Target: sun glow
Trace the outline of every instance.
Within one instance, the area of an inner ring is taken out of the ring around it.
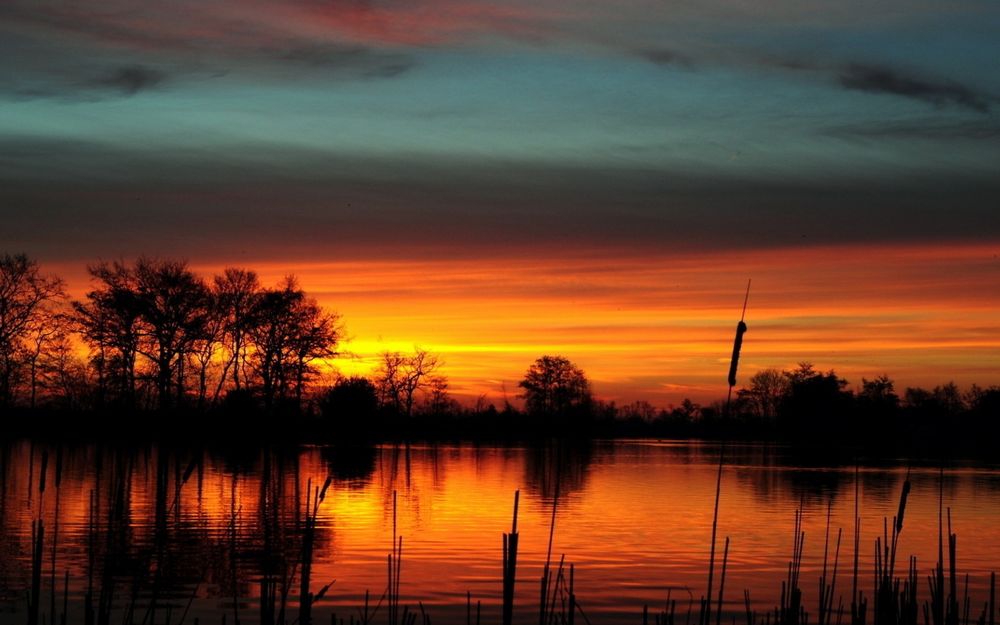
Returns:
[[[344,374],[369,374],[383,351],[410,351],[417,345],[442,355],[452,393],[467,403],[482,395],[495,402],[516,397],[517,382],[536,356],[558,353],[570,358],[586,371],[600,397],[622,401],[645,399],[664,406],[686,397],[707,402],[724,394],[726,366],[747,276],[753,279],[740,381],[765,367],[791,367],[808,360],[820,369],[833,368],[853,382],[887,372],[901,385],[935,385],[953,379],[960,384],[992,384],[1000,374],[1000,324],[994,315],[1000,299],[1000,264],[992,246],[953,247],[830,247],[651,257],[593,251],[539,260],[508,258],[416,261],[278,262],[245,263],[270,285],[291,272],[321,304],[341,314],[347,330],[342,356],[330,364]],[[223,267],[195,264],[195,269],[207,275]]]

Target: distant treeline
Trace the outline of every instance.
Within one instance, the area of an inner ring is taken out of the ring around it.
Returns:
[[[661,409],[642,401],[622,406],[594,399],[585,373],[563,356],[540,356],[519,383],[519,407],[504,399],[499,407],[480,397],[474,406],[462,406],[450,396],[439,357],[418,347],[412,353],[384,352],[370,377],[344,377],[324,372],[319,363],[337,356],[344,331],[338,315],[319,306],[290,275],[274,287],[264,287],[252,270],[230,268],[206,280],[181,261],[141,258],[133,263],[103,262],[90,266],[91,288],[80,301],[68,301],[62,279],[42,273],[37,263],[23,255],[0,255],[0,407],[8,417],[4,429],[54,433],[178,436],[209,436],[320,441],[341,438],[472,438],[515,439],[539,436],[622,436],[775,438],[897,442],[956,439],[995,440],[1000,416],[1000,387],[960,389],[950,383],[928,390],[908,387],[900,397],[887,375],[863,380],[855,393],[835,372],[817,372],[806,362],[794,371],[761,370],[726,405],[720,401],[704,407],[685,399],[680,406]]]
[[[754,374],[746,387],[739,389],[728,406],[722,400],[705,407],[685,400],[680,406],[666,410],[657,410],[642,401],[616,409],[616,431],[683,437],[773,439],[878,446],[886,450],[908,448],[940,448],[949,443],[973,444],[992,448],[1000,434],[1000,386],[981,387],[975,384],[964,391],[952,382],[929,389],[909,387],[899,394],[890,376],[880,375],[871,380],[863,378],[854,391],[835,371],[819,372],[809,363],[801,363],[793,370],[765,369]]]

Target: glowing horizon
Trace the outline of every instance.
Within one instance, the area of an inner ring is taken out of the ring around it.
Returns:
[[[370,375],[381,352],[426,348],[442,356],[452,395],[467,406],[482,395],[500,407],[505,397],[517,405],[518,382],[533,360],[544,354],[561,354],[585,370],[598,398],[624,403],[645,399],[659,408],[677,404],[685,397],[704,404],[724,397],[730,351],[747,277],[753,280],[738,388],[755,372],[768,367],[790,369],[807,360],[819,370],[833,369],[853,385],[885,373],[895,380],[899,394],[908,386],[931,387],[953,381],[962,386],[1000,384],[1000,288],[1000,267],[995,246],[859,246],[855,245],[705,254],[677,253],[657,257],[602,250],[540,258],[285,262],[269,261],[223,264],[191,262],[192,269],[207,279],[229,265],[255,270],[266,287],[293,273],[308,294],[342,317],[347,335],[331,368],[344,374]],[[82,297],[87,284],[82,265],[59,264],[45,267],[67,277],[73,297]]]

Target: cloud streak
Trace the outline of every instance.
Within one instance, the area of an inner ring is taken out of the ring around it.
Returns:
[[[681,67],[686,69],[691,68],[694,64],[693,58],[686,54],[676,50],[663,48],[646,48],[635,53],[641,58],[655,65]]]
[[[929,103],[939,107],[951,105],[982,113],[989,113],[993,98],[954,81],[936,81],[913,75],[903,73],[885,66],[851,63],[841,70],[838,78],[840,85],[846,89],[865,92],[895,95]]]
[[[265,57],[277,63],[301,67],[322,72],[328,75],[332,73],[348,75],[361,78],[393,78],[409,71],[417,65],[416,59],[410,54],[380,50],[367,46],[352,44],[301,42],[295,41],[276,47],[268,47],[261,49],[260,53]]]
[[[105,89],[119,92],[123,95],[130,96],[160,86],[166,79],[166,74],[160,70],[140,65],[124,65],[116,68],[86,83],[87,86],[97,89]]]
[[[841,243],[866,243],[995,240],[1000,232],[1000,216],[994,211],[1000,187],[987,173],[962,179],[951,176],[873,180],[858,178],[766,181],[654,171],[607,170],[601,167],[505,162],[487,159],[377,157],[274,149],[267,153],[251,143],[195,158],[183,151],[144,151],[81,141],[56,141],[27,137],[0,139],[0,219],[6,225],[0,235],[0,250],[28,246],[50,254],[78,256],[154,253],[224,258],[252,251],[262,257],[308,257],[333,251],[349,258],[437,254],[450,257],[569,249],[700,250],[771,249]]]

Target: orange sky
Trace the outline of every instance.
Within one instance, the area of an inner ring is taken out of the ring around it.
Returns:
[[[516,394],[518,380],[536,356],[556,353],[569,357],[588,373],[599,396],[620,401],[645,399],[662,406],[688,397],[705,402],[723,396],[731,344],[747,277],[753,279],[740,380],[768,366],[789,367],[808,359],[821,369],[834,368],[853,382],[887,372],[902,385],[934,385],[953,379],[962,385],[1000,383],[1000,247],[825,248],[713,255],[664,256],[660,258],[585,253],[548,260],[503,259],[447,261],[267,264],[257,266],[265,283],[276,282],[285,272],[295,272],[304,287],[325,305],[342,313],[351,340],[345,347],[357,357],[338,363],[343,371],[366,372],[382,350],[409,350],[416,344],[442,354],[454,393],[470,397],[485,393],[493,401]]]
[[[342,347],[351,355],[335,361],[340,371],[363,374],[371,370],[380,351],[423,347],[442,355],[453,394],[469,403],[481,394],[500,405],[504,392],[515,401],[518,381],[533,360],[543,354],[563,354],[587,371],[598,397],[626,402],[642,398],[662,407],[688,397],[704,403],[725,396],[729,355],[747,278],[753,278],[739,380],[765,367],[791,367],[806,359],[822,370],[833,368],[853,384],[886,372],[897,381],[898,391],[909,385],[931,386],[953,380],[962,386],[1000,383],[1000,246],[967,246],[829,247],[737,252],[730,254],[667,254],[657,257],[581,250],[545,260],[495,257],[489,259],[331,262],[244,262],[240,265],[259,271],[264,284],[275,284],[284,274],[295,273],[304,288],[325,306],[342,314],[349,339]],[[85,283],[80,266],[59,271],[68,278],[75,297],[82,293]],[[193,262],[194,269],[206,276],[222,268]]]

